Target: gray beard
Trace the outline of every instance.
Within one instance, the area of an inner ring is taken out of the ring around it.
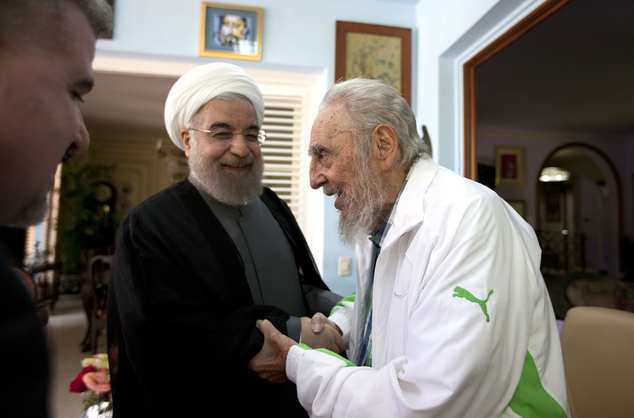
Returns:
[[[198,153],[192,152],[188,160],[190,171],[189,180],[214,199],[222,203],[233,206],[244,205],[256,200],[262,193],[263,162],[261,158],[256,158],[251,155],[247,158],[241,159],[231,156],[211,161],[204,160]],[[247,173],[239,175],[225,172],[221,167],[221,163],[247,164],[252,162],[253,164]]]
[[[358,163],[354,162],[357,169],[354,181],[347,186],[348,190],[345,190],[342,195],[345,200],[347,207],[347,214],[340,213],[339,222],[339,234],[342,241],[349,245],[352,245],[367,237],[373,230],[377,228],[384,219],[387,213],[386,204],[387,198],[385,189],[382,181],[378,178],[374,178],[369,168],[366,163]]]

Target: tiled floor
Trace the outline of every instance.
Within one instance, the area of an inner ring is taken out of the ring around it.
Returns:
[[[48,328],[49,334],[49,344],[51,356],[51,418],[78,418],[81,414],[81,395],[69,392],[68,387],[71,380],[81,368],[81,361],[86,355],[80,352],[79,345],[84,335],[86,328],[86,319],[81,306],[81,302],[78,296],[63,295],[57,304],[55,310],[50,316]]]

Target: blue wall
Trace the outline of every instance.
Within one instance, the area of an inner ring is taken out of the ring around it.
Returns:
[[[334,80],[335,50],[335,21],[340,20],[413,28],[412,103],[416,104],[417,80],[417,55],[416,8],[414,2],[399,0],[322,0],[318,1],[298,0],[240,0],[237,4],[264,7],[264,32],[263,57],[261,62],[235,61],[244,67],[257,66],[274,69],[297,69],[326,70],[328,80]],[[200,0],[124,0],[116,2],[114,40],[99,40],[96,52],[109,52],[191,58],[198,55]],[[354,291],[354,276],[337,277],[337,261],[339,256],[352,256],[352,251],[340,242],[337,231],[338,214],[334,208],[332,199],[326,198],[325,202],[324,227],[324,259],[322,272],[327,283],[337,292],[345,295]],[[201,62],[213,61],[211,58],[200,58]]]

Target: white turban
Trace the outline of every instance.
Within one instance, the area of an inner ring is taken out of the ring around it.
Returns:
[[[241,68],[235,65],[226,63],[211,63],[192,68],[180,77],[170,89],[165,103],[164,116],[165,127],[172,141],[178,148],[183,149],[180,135],[181,129],[188,127],[193,116],[208,102],[218,96],[227,93],[234,93],[243,95],[249,100],[255,109],[258,126],[262,124],[264,109],[262,94],[252,78]]]

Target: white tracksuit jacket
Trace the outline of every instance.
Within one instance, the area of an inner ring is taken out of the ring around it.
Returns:
[[[569,416],[561,350],[553,310],[539,269],[541,252],[533,230],[515,211],[491,190],[437,165],[430,158],[423,158],[412,167],[409,178],[393,211],[376,265],[373,288],[372,367],[358,367],[326,350],[313,350],[303,345],[292,346],[286,364],[288,377],[297,384],[299,400],[312,417],[357,417],[361,418],[440,417],[456,418],[527,417],[544,418]],[[355,332],[360,315],[352,302],[345,302],[331,314],[352,348],[359,338]],[[357,250],[357,299],[362,300],[369,266],[370,240]]]

